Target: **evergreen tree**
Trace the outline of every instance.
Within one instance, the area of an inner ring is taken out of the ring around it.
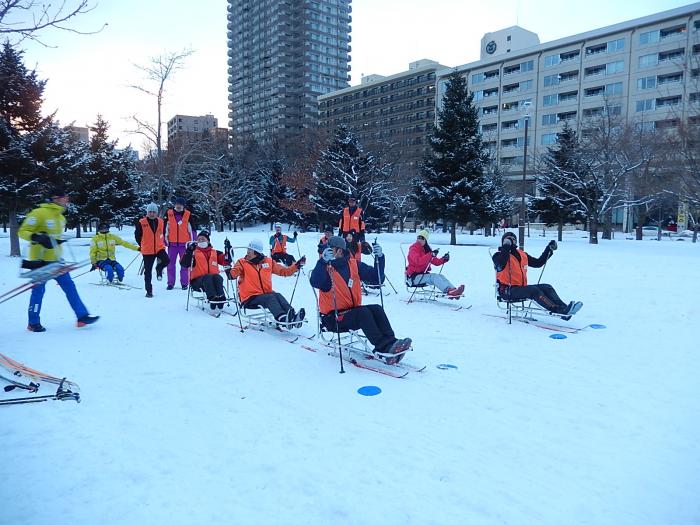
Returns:
[[[45,194],[46,190],[45,178],[32,160],[27,148],[26,135],[42,126],[41,107],[45,81],[39,80],[35,70],[29,71],[22,62],[22,53],[5,41],[0,52],[0,208],[7,210],[7,218],[10,228],[10,256],[20,256],[17,216],[36,203],[40,195]]]
[[[489,158],[480,133],[477,109],[473,105],[473,94],[469,93],[465,79],[456,73],[449,77],[442,109],[438,110],[438,126],[432,131],[429,141],[432,150],[421,169],[421,177],[414,182],[415,201],[421,215],[428,220],[444,219],[450,224],[451,244],[456,244],[456,224],[469,222],[482,223],[495,213],[489,201],[499,191],[493,185],[499,181],[488,174],[487,165]]]
[[[380,166],[375,157],[364,152],[361,145],[346,126],[338,126],[329,144],[321,154],[313,173],[314,189],[309,198],[315,206],[320,222],[335,224],[347,201],[349,195],[356,196],[359,206],[364,210],[365,222],[379,224],[386,219],[390,205],[390,184],[389,179],[390,165]]]
[[[563,225],[568,222],[574,222],[585,218],[577,201],[571,196],[570,179],[569,174],[582,168],[580,150],[575,130],[566,122],[562,131],[557,134],[557,142],[543,155],[538,171],[538,177],[536,181],[537,196],[533,197],[531,206],[534,213],[539,214],[542,221],[549,225],[558,224],[558,239],[562,241],[563,231]]]

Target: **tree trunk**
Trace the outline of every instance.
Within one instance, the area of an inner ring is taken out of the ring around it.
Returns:
[[[484,236],[487,237],[491,236],[492,228],[491,222],[484,227]]]
[[[450,245],[456,245],[456,222],[453,222],[450,227]]]
[[[698,232],[700,228],[700,226],[696,224],[693,230],[693,233],[692,242],[695,243],[697,242]]]
[[[79,221],[76,226],[76,238],[81,238],[81,225]]]
[[[604,214],[603,233],[602,238],[605,240],[612,240],[612,210],[610,210]]]
[[[17,222],[17,209],[16,202],[12,201],[10,205],[9,214],[10,244],[10,256],[15,257],[21,256],[20,250],[20,246],[18,234],[19,225]]]
[[[589,223],[589,243],[592,244],[598,244],[598,236],[597,232],[598,230],[598,224],[596,220],[590,220]]]
[[[560,243],[563,239],[563,227],[564,225],[563,220],[560,219],[558,223],[557,232],[557,239]]]

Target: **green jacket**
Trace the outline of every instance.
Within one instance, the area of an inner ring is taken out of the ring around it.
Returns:
[[[116,261],[116,257],[115,253],[117,244],[124,246],[132,250],[139,250],[138,246],[125,241],[115,234],[109,233],[104,234],[98,233],[93,237],[90,249],[90,258],[93,265],[98,261],[107,260],[111,260]]]
[[[56,203],[51,202],[42,204],[30,212],[25,219],[19,229],[18,234],[20,238],[31,242],[31,236],[36,233],[44,233],[49,235],[55,242],[59,239],[63,232],[65,227],[64,208]],[[29,249],[28,258],[30,260],[56,261],[61,259],[62,253],[62,247],[57,243],[55,248],[48,249],[39,244],[31,243]]]

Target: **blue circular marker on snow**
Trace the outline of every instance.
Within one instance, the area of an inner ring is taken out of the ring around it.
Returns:
[[[450,364],[438,364],[436,367],[439,369],[444,370],[457,369],[458,367],[454,365]]]
[[[373,396],[377,395],[381,393],[381,389],[379,387],[375,386],[363,386],[357,390],[357,393],[364,396]]]
[[[605,329],[606,327],[606,325],[600,324],[589,324],[590,328],[595,329]]]
[[[564,334],[560,333],[556,333],[549,336],[550,338],[559,340],[564,339],[565,339],[568,337]]]

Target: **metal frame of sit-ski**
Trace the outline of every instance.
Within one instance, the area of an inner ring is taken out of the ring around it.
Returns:
[[[409,303],[417,301],[430,302],[437,302],[438,299],[446,298],[451,300],[455,300],[458,298],[452,298],[432,285],[425,283],[414,285],[408,275],[407,276],[404,271],[404,282],[407,293],[413,295],[413,298],[409,298]],[[400,243],[400,248],[404,261],[405,270],[407,267],[407,255],[404,250],[404,246],[410,246],[410,243]],[[442,265],[440,268],[440,274],[442,270]],[[458,297],[464,297],[464,294]]]
[[[322,324],[322,315],[320,311],[318,295],[315,288],[312,287],[315,299],[317,322],[316,332],[320,340],[336,352],[338,351],[339,340],[340,342],[340,348],[344,350],[351,350],[371,355],[373,355],[372,349],[366,337],[356,330],[340,331],[342,332],[328,331]]]
[[[561,318],[565,315],[550,312],[537,304],[530,299],[521,299],[511,300],[503,298],[500,294],[498,280],[494,285],[495,296],[499,310],[506,312],[508,324],[512,324],[512,319],[524,322],[539,321],[533,314],[550,316]],[[497,250],[493,248],[489,248],[489,254],[491,259]]]

